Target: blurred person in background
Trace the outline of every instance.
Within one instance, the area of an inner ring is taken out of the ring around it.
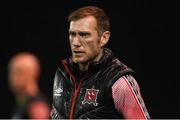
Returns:
[[[12,92],[14,93],[16,101],[16,105],[14,106],[14,110],[11,118],[14,119],[39,119],[37,118],[44,119],[48,119],[49,117],[49,110],[50,112],[48,101],[46,97],[40,92],[40,89],[38,84],[41,68],[40,70],[40,65],[39,61],[37,57],[31,53],[25,52],[21,52],[17,54],[10,60],[10,61],[8,65],[8,73],[9,85]]]

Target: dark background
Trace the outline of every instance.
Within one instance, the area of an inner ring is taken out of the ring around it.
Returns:
[[[154,1],[150,0],[140,0],[136,1],[132,0],[113,1],[89,0],[70,1],[66,0],[59,0],[59,2],[49,1],[29,1],[12,2],[8,1],[1,3],[1,25],[0,48],[0,118],[9,118],[14,104],[14,97],[10,90],[9,91],[7,76],[7,64],[11,57],[16,53],[22,51],[28,51],[33,53],[38,56],[41,62],[42,70],[41,78],[39,83],[41,90],[48,96],[50,103],[52,100],[52,90],[54,74],[57,68],[59,60],[70,55],[70,50],[67,31],[68,31],[67,14],[77,8],[86,5],[96,5],[104,9],[107,13],[110,19],[111,25],[111,37],[107,47],[111,48],[117,57],[123,62],[133,69],[137,74],[137,80],[141,89],[141,93],[143,97],[151,117],[152,118],[180,118],[180,98],[178,61],[179,53],[179,45],[177,41],[179,38],[180,33],[179,26],[179,7],[177,2]]]

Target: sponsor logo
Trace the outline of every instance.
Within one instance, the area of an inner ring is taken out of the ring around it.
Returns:
[[[61,96],[63,91],[61,88],[57,88],[59,89],[54,90],[54,96]]]

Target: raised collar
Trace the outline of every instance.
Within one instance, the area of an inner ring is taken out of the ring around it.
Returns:
[[[113,56],[114,56],[111,50],[107,48],[104,48],[104,53],[102,57],[99,61],[90,63],[88,68],[88,72],[94,72],[98,70],[102,67],[108,63],[108,61],[112,60]],[[78,64],[73,62],[71,58],[69,60],[70,64],[74,67],[73,68],[77,70],[78,68],[79,70],[79,68]]]

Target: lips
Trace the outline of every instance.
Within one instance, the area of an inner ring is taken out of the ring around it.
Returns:
[[[75,50],[72,52],[76,55],[80,55],[84,53],[83,51]]]
[[[75,53],[84,53],[81,51],[72,51]]]

